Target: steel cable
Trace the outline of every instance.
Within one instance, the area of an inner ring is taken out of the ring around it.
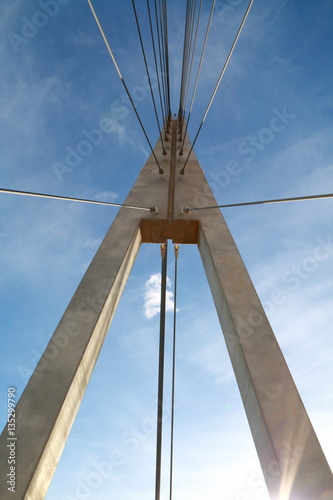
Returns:
[[[200,21],[202,6],[202,0],[200,0],[196,24],[195,17],[196,6],[194,9],[193,14],[192,27],[191,34],[189,42],[189,55],[187,83],[186,82],[184,101],[184,110],[186,110],[187,101],[191,78],[193,68],[193,64],[196,47],[198,32]],[[194,31],[194,26],[196,25],[195,32]],[[191,42],[194,37],[193,43]]]
[[[187,0],[184,37],[183,50],[182,72],[181,81],[180,98],[179,109],[179,119],[183,118],[184,110],[184,103],[185,89],[187,80],[189,49],[189,42],[191,30],[192,15],[194,3],[193,0]]]
[[[156,451],[155,500],[160,500],[161,475],[162,443],[163,419],[163,401],[164,379],[164,369],[165,347],[165,323],[166,301],[167,268],[167,243],[161,245],[161,255],[162,259],[161,268],[161,290],[160,313],[160,326],[159,349],[158,381],[158,391],[157,414],[157,428]]]
[[[170,445],[170,460],[169,483],[169,500],[172,500],[173,488],[173,469],[174,447],[174,418],[175,396],[175,384],[176,362],[176,337],[177,315],[177,290],[178,268],[178,263],[179,245],[175,245],[174,248],[175,263],[174,276],[174,296],[173,319],[173,329],[172,370],[172,383],[171,406],[171,422]]]
[[[277,199],[265,200],[249,202],[245,202],[229,204],[220,205],[203,207],[193,207],[191,208],[185,207],[181,210],[186,213],[190,211],[199,210],[213,209],[218,208],[225,208],[247,206],[269,204],[288,202],[303,201],[311,200],[326,199],[333,198],[333,194],[322,194],[320,195],[313,195],[298,197],[293,197]]]
[[[165,115],[167,112],[167,96],[165,76],[166,76],[165,65],[165,54],[164,45],[163,24],[163,20],[161,4],[161,0],[158,2],[155,0],[157,17],[156,18],[159,46],[160,62],[163,81],[164,104],[165,108]]]
[[[159,169],[159,173],[163,174],[164,172],[160,165],[152,146],[144,126],[134,103],[131,95],[125,82],[118,65],[104,32],[97,15],[92,4],[91,0],[87,0],[88,3],[96,22],[104,41],[119,76],[129,99],[131,103],[133,109],[136,115],[142,130],[144,134],[153,156]]]
[[[155,16],[156,24],[157,40],[159,59],[160,69],[162,81],[163,98],[164,106],[164,110],[163,114],[165,118],[168,114],[167,95],[166,89],[165,60],[165,56],[163,48],[163,41],[162,16],[161,9],[158,9],[157,0],[154,1],[155,9]]]
[[[191,34],[190,45],[189,63],[189,67],[186,86],[185,91],[184,102],[183,106],[184,110],[180,127],[180,135],[182,135],[184,122],[186,115],[187,103],[190,86],[192,74],[194,59],[196,49],[198,33],[200,22],[202,6],[202,0],[200,0],[200,4],[199,6],[194,37],[193,46],[192,43],[192,39],[193,33]],[[183,142],[184,142],[186,131],[184,134]],[[182,147],[181,149],[180,156],[182,151]],[[193,24],[195,19],[193,18]]]
[[[186,159],[184,165],[180,171],[180,175],[184,175],[186,165],[188,161],[201,130],[209,111],[218,89],[224,75],[226,69],[230,60],[245,23],[251,8],[254,0],[250,0],[247,8],[241,23],[234,40],[228,55],[224,64],[218,80],[208,104],[205,112],[197,132],[191,146],[190,150]]]
[[[144,47],[139,21],[135,4],[135,0],[132,0],[132,4],[139,38],[143,56],[144,60],[145,67],[149,84],[150,91],[152,99],[155,115],[159,132],[162,145],[163,152],[164,156],[166,153],[164,143],[163,141],[161,127],[160,122],[158,116],[156,104],[154,95],[150,76],[147,59]]]
[[[183,150],[185,139],[189,124],[193,107],[197,89],[198,84],[202,66],[204,56],[208,39],[212,19],[215,6],[216,0],[213,0],[207,25],[204,41],[202,48],[200,59],[198,67],[194,86],[192,94],[188,117],[186,121],[186,125],[183,137],[183,142],[179,153],[180,157],[183,153]]]
[[[6,189],[0,188],[0,193],[14,194],[19,195],[50,199],[55,199],[67,201],[72,201],[91,204],[107,205],[111,206],[128,208],[133,209],[155,212],[157,210],[153,207],[144,207],[122,204],[114,203],[88,199],[69,197],[32,192],[16,190]]]
[[[161,85],[162,75],[160,75],[160,71],[158,66],[157,55],[155,40],[153,26],[152,17],[150,7],[149,0],[147,0],[147,7],[149,22],[152,44],[154,60],[155,68],[157,77],[158,89],[160,103],[162,120],[164,120],[165,115],[163,107]]]
[[[171,117],[171,110],[170,89],[170,75],[169,70],[170,72],[169,63],[168,41],[168,22],[167,7],[166,0],[163,0],[162,6],[163,8],[164,30],[164,37],[165,53],[166,67],[167,89],[168,114],[169,117]]]

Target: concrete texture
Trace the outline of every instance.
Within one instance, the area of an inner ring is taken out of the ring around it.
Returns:
[[[219,209],[211,209],[189,212],[183,219],[194,218],[199,220],[198,245],[225,339],[264,476],[272,500],[333,500],[333,476],[302,402],[262,306],[229,230]],[[217,206],[216,201],[193,154],[176,192],[176,207]],[[187,140],[184,156],[191,146]]]

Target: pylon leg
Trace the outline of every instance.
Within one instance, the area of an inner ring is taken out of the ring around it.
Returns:
[[[199,239],[199,248],[216,307],[254,441],[264,476],[271,498],[275,500],[315,500],[323,498],[333,499],[333,477],[328,464],[273,332],[229,231],[220,214],[214,214],[209,224],[202,223]]]
[[[15,499],[25,499],[42,500],[45,496],[89,380],[120,297],[141,243],[140,221],[144,212],[122,208],[119,212],[83,278],[24,391],[16,407],[16,461],[15,466],[16,474]],[[168,184],[161,179],[154,159],[150,157],[124,203],[144,207],[156,206],[163,196],[167,196]],[[8,456],[8,431],[6,426],[0,438],[0,500],[10,500],[14,497],[12,492],[8,490],[7,475],[9,471]],[[156,149],[159,153],[163,162],[162,150],[159,144]]]
[[[198,245],[239,388],[266,483],[272,500],[333,500],[333,476],[268,320],[234,241],[219,209],[190,211],[183,216],[185,220],[197,219],[199,224]],[[176,207],[217,206],[217,202],[193,153],[185,174],[177,185],[176,196]],[[189,150],[190,146],[187,138],[185,149]]]
[[[130,227],[124,225],[124,214],[120,215],[109,231],[79,286],[20,399],[16,409],[16,484],[15,495],[9,490],[6,475],[10,469],[7,462],[8,452],[8,435],[6,427],[0,439],[1,461],[0,498],[4,500],[15,498],[41,500],[45,497],[48,487],[64,446],[115,310],[141,242],[138,222]]]

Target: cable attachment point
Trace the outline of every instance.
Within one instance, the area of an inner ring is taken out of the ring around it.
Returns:
[[[185,214],[189,213],[189,208],[185,206],[181,208],[181,214]]]
[[[160,213],[159,212],[159,208],[154,206],[150,207],[150,212],[156,214]]]
[[[166,245],[164,242],[163,245],[162,243],[160,247],[161,253],[161,258],[164,259],[166,255]]]

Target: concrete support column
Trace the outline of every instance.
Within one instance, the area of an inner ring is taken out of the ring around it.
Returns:
[[[199,225],[198,236],[198,245],[243,402],[267,486],[272,500],[333,500],[333,476],[274,334],[231,234],[219,209],[194,210],[182,215],[186,223],[197,221]],[[176,185],[175,208],[179,215],[181,207],[217,206],[217,202],[193,151],[183,177]],[[190,141],[186,137],[184,157],[190,149]],[[182,164],[178,160],[179,170]]]
[[[157,216],[146,211],[121,208],[82,280],[49,343],[44,352],[16,407],[16,461],[15,465],[16,479],[16,487],[15,494],[8,490],[7,475],[9,471],[8,458],[8,434],[6,426],[0,438],[0,500],[43,500],[45,496],[80,404],[122,292],[142,241],[140,224],[143,213],[147,220],[154,220]],[[166,217],[167,211],[168,182],[159,177],[155,159],[151,156],[141,171],[137,180],[124,203],[128,205],[143,207],[160,206],[160,216]],[[155,151],[168,176],[168,160],[162,156],[162,145],[158,141]]]
[[[0,496],[2,500],[18,499],[41,500],[45,497],[48,487],[69,433],[120,297],[141,242],[141,238],[138,221],[133,220],[131,224],[125,224],[126,216],[123,212],[118,217],[105,238],[80,284],[48,345],[16,407],[16,485],[15,494],[8,490],[6,474],[9,472],[7,440],[8,435],[6,427],[0,439]]]
[[[199,233],[199,248],[241,395],[263,472],[272,500],[333,500],[333,477],[330,469],[271,327],[231,235],[219,210],[211,210],[210,217],[202,218]]]

